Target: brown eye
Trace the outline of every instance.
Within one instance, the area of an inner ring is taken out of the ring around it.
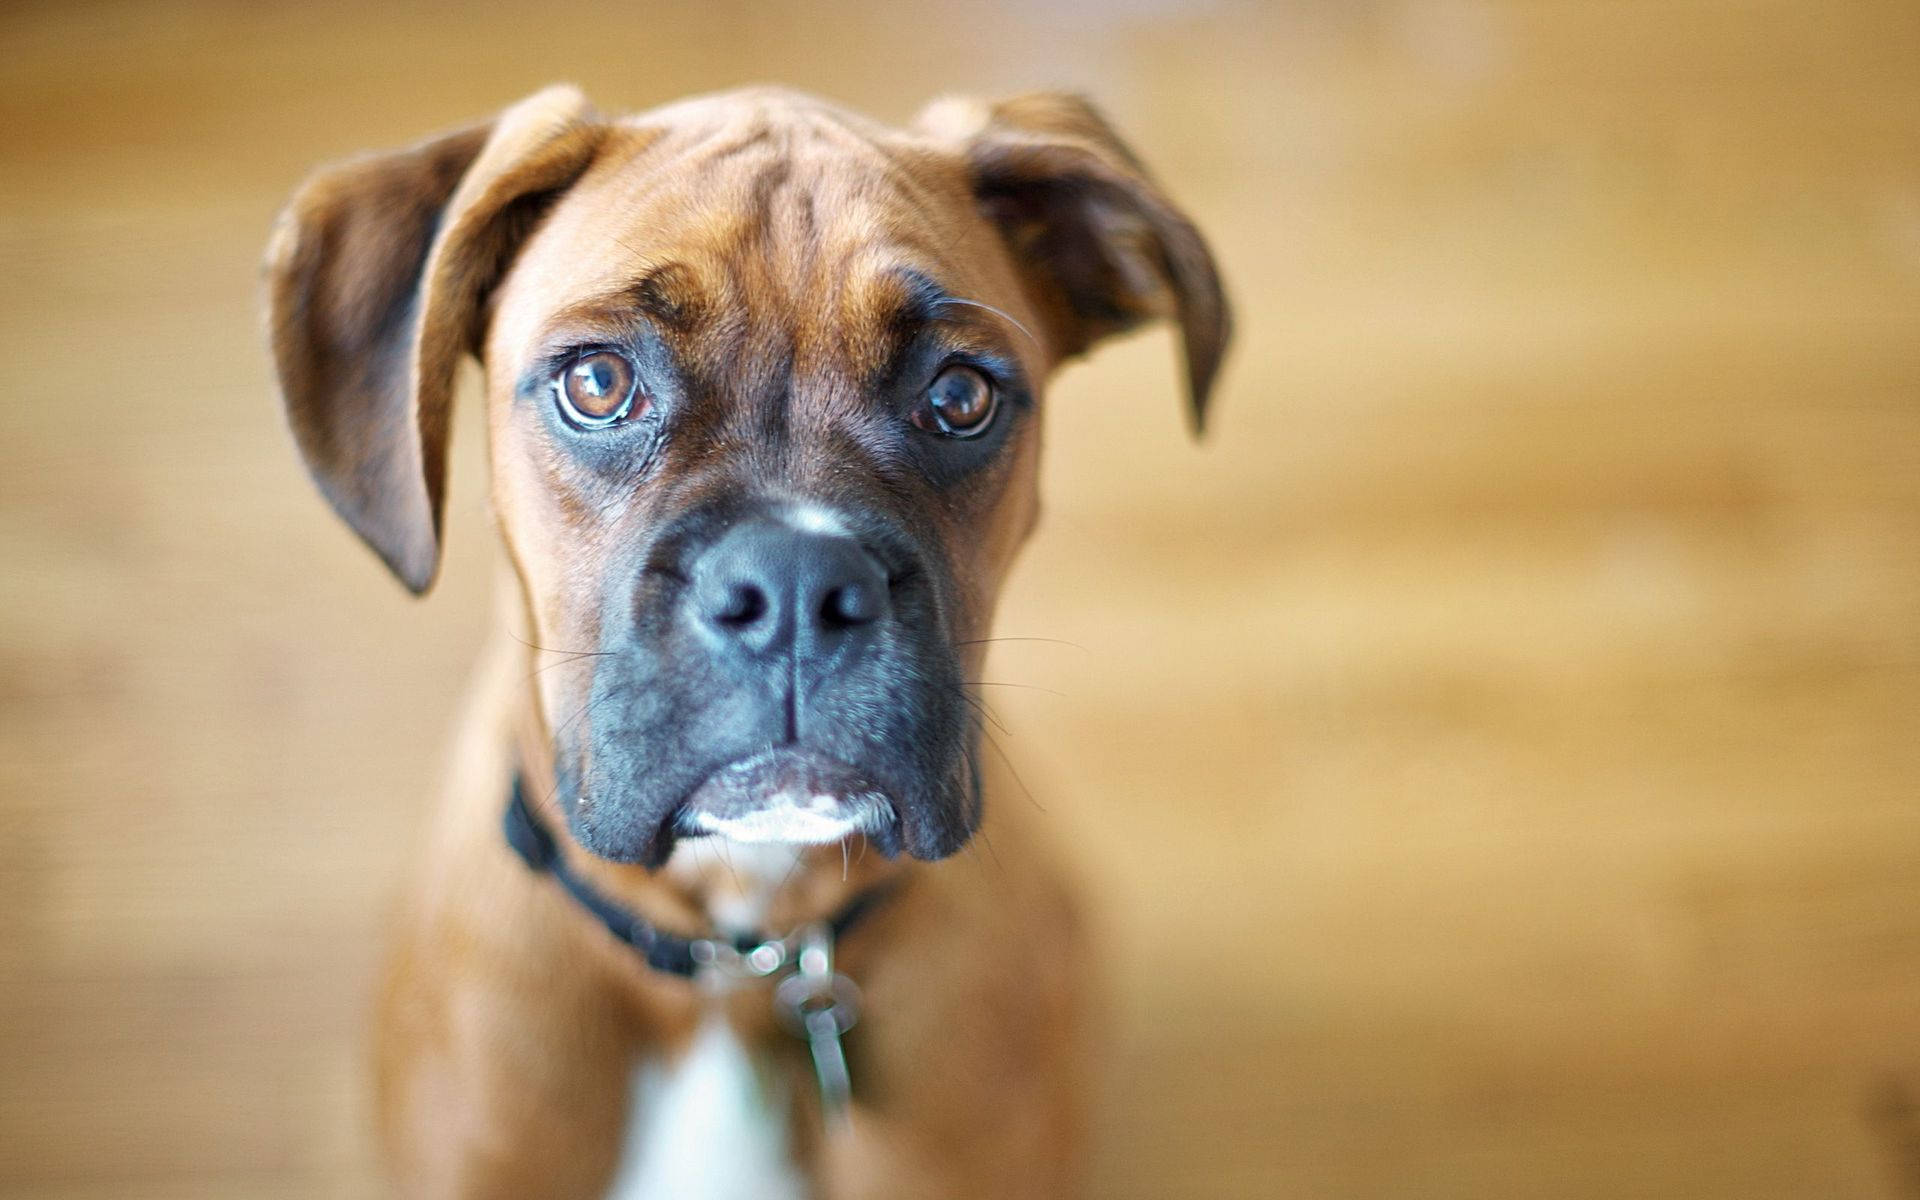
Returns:
[[[983,432],[990,424],[996,409],[995,391],[989,380],[976,368],[955,364],[943,369],[930,385],[921,403],[914,411],[911,418],[916,425],[928,431],[954,437],[973,437]]]
[[[610,351],[597,351],[583,355],[564,368],[555,381],[556,394],[564,413],[574,424],[586,428],[604,427],[636,414],[636,372],[631,362],[623,355]],[[644,399],[637,407],[644,412]]]

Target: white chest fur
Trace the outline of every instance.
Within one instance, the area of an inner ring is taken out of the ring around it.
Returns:
[[[790,1154],[787,1097],[763,1077],[723,1019],[716,1014],[707,1017],[683,1057],[673,1063],[646,1063],[636,1073],[621,1169],[608,1195],[609,1200],[804,1200],[808,1192]]]
[[[634,1075],[620,1169],[607,1200],[804,1200],[809,1191],[789,1152],[789,1099],[780,1084],[760,1069],[716,1009],[705,1018],[683,1056],[641,1063]],[[800,849],[782,845],[748,845],[707,837],[681,843],[666,868],[690,883],[700,883],[711,920],[724,931],[739,932],[762,927],[769,898],[794,868]]]

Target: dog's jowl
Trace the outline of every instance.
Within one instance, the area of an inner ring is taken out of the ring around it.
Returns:
[[[426,591],[440,563],[450,409],[458,361],[475,354],[484,368],[493,511],[505,547],[500,628],[468,704],[448,785],[392,953],[378,1020],[380,1116],[399,1194],[435,1197],[1062,1197],[1076,1190],[1084,1084],[1080,1029],[1089,972],[1072,905],[994,758],[980,754],[976,681],[1002,580],[1037,516],[1036,477],[1048,374],[1105,337],[1162,316],[1178,323],[1196,427],[1228,338],[1228,314],[1206,245],[1162,189],[1085,101],[1058,94],[936,102],[904,131],[777,89],[726,93],[614,120],[564,86],[529,97],[487,124],[323,171],[296,192],[267,253],[270,337],[288,418],[312,476],[333,506],[411,590]],[[944,862],[985,824],[993,835],[992,868]]]

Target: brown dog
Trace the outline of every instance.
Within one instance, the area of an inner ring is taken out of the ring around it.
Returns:
[[[272,345],[290,422],[312,474],[333,505],[415,593],[428,588],[439,561],[449,414],[457,361],[472,351],[485,367],[495,511],[511,568],[503,603],[529,635],[494,647],[463,728],[452,778],[389,973],[379,1024],[381,1121],[402,1192],[413,1197],[1060,1197],[1074,1191],[1083,1095],[1076,1035],[1085,965],[1069,900],[998,772],[978,754],[974,680],[1002,579],[1035,518],[1042,385],[1055,366],[1106,336],[1165,315],[1182,327],[1196,424],[1228,336],[1228,314],[1206,246],[1087,104],[1063,95],[935,103],[908,133],[889,130],[802,95],[763,89],[693,100],[616,122],[599,118],[571,87],[528,98],[488,125],[325,171],[297,193],[268,252]],[[989,814],[994,855],[968,867],[930,865],[963,845]]]

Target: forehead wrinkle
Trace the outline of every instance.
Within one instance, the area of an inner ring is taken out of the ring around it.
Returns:
[[[775,94],[744,103],[692,104],[641,117],[656,122],[650,139],[624,158],[623,179],[603,179],[617,224],[600,235],[622,246],[641,277],[620,298],[652,316],[698,305],[698,337],[685,337],[683,349],[714,387],[737,394],[726,406],[800,402],[840,409],[858,401],[899,345],[934,314],[934,301],[952,293],[916,284],[937,274],[967,281],[976,273],[946,260],[965,249],[951,237],[960,168],[912,142],[828,109]],[[683,259],[709,268],[678,280],[663,269]],[[770,377],[791,369],[798,375],[791,386],[776,386]],[[647,279],[658,273],[659,295],[647,295]]]
[[[927,180],[954,174],[954,170],[938,170],[939,158],[923,146],[903,139],[898,133],[853,114],[829,108],[815,109],[818,131],[843,147],[871,160],[883,178],[917,209],[925,211],[934,206]]]
[[[900,241],[947,225],[922,176],[926,152],[911,154],[913,170],[900,157],[912,144],[825,107],[771,91],[743,103],[689,102],[654,114],[655,125],[641,130],[652,136],[620,158],[614,176],[599,179],[611,210],[626,217],[609,236],[640,258],[649,242],[697,241],[727,258],[751,248],[779,259],[772,282],[792,283],[822,257],[843,252],[848,236],[867,238],[877,229]]]
[[[619,192],[620,208],[651,198],[664,188],[676,187],[695,210],[711,209],[717,196],[732,191],[751,197],[754,185],[741,186],[740,175],[759,176],[769,168],[798,177],[808,209],[834,193],[851,200],[883,189],[923,216],[937,207],[931,187],[951,176],[958,187],[959,168],[910,138],[807,97],[768,88],[763,92],[694,99],[635,116],[620,126],[636,135],[625,151],[603,155],[590,174]]]

